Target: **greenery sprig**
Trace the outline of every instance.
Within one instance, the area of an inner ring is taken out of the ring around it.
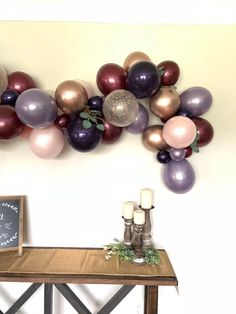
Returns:
[[[92,110],[94,111],[84,111],[80,113],[80,117],[84,120],[83,123],[83,127],[86,129],[88,129],[92,127],[93,123],[95,123],[97,129],[103,132],[105,129],[103,122],[102,124],[101,112],[96,110]]]
[[[128,248],[123,242],[118,240],[119,239],[114,239],[115,243],[111,243],[105,246],[104,249],[106,252],[105,258],[106,260],[110,260],[113,256],[117,256],[121,262],[132,262],[134,257],[134,251],[132,248]],[[158,250],[152,247],[148,248],[144,248],[143,250],[145,261],[147,264],[154,265],[158,265],[160,262],[160,258]]]

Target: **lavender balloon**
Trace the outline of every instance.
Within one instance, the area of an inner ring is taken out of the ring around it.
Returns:
[[[169,151],[170,156],[172,160],[176,161],[180,161],[184,159],[185,157],[185,151],[186,150],[182,149],[171,148]]]
[[[180,96],[180,109],[186,109],[193,117],[199,116],[203,114],[208,111],[212,104],[213,99],[211,94],[206,88],[202,87],[193,87],[184,91]]]
[[[46,92],[37,88],[33,88],[24,91],[23,93],[19,95],[16,101],[15,108],[17,114],[20,120],[26,125],[32,128],[45,128],[52,124],[55,120],[58,112],[58,108],[56,103],[53,97]]]
[[[141,133],[147,128],[149,121],[149,115],[147,110],[143,105],[139,103],[139,112],[134,121],[127,127],[126,126],[126,130],[132,133],[139,134],[137,133]]]
[[[165,185],[173,192],[181,194],[181,193],[185,193],[189,191],[194,185],[195,181],[195,173],[193,168],[189,162],[184,159],[180,161],[171,161],[167,164],[165,165],[164,170],[163,177]]]

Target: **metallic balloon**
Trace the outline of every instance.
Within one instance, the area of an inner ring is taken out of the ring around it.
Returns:
[[[174,148],[184,148],[190,145],[194,140],[196,136],[196,127],[192,120],[187,117],[180,116],[177,116],[170,118],[165,124],[163,128],[163,137],[168,145],[169,145]]]
[[[162,85],[166,86],[170,86],[175,84],[176,83],[178,79],[180,74],[180,70],[178,64],[173,61],[169,60],[161,62],[157,65],[158,69],[163,71],[163,73],[161,77],[161,81]]]
[[[131,92],[139,99],[141,99],[152,96],[159,88],[160,86],[160,74],[157,68],[153,63],[146,61],[141,61],[139,62],[134,64],[130,69],[127,76],[127,89]]]
[[[111,144],[117,141],[120,137],[123,131],[123,129],[122,127],[118,127],[111,124],[106,120],[103,121],[103,122],[105,129],[102,134],[102,140],[103,142]]]
[[[139,110],[138,114],[135,119],[130,125],[126,127],[126,130],[132,133],[139,134],[137,133],[141,133],[147,128],[149,121],[149,115],[147,109],[143,105],[139,103]]]
[[[195,174],[194,170],[190,163],[185,159],[184,159],[180,161],[171,161],[166,165],[164,167],[163,179],[165,184],[172,192],[179,193],[179,194],[188,192],[194,185],[196,177]]]
[[[162,134],[163,132],[163,126],[159,125],[154,125],[150,126],[143,132],[142,141],[145,147],[150,150],[154,151],[159,150],[165,150],[169,148],[168,144],[165,141]]]
[[[185,149],[183,149],[171,148],[169,151],[170,156],[172,160],[177,161],[183,160],[185,157]]]
[[[88,100],[88,96],[86,91],[84,87],[78,82],[73,80],[68,80],[59,84],[55,92],[55,98],[58,105],[63,112],[67,114],[75,114],[75,113],[83,111],[86,105]]]
[[[203,114],[209,110],[212,104],[213,99],[211,94],[210,91],[203,87],[193,87],[184,91],[180,96],[181,103],[180,108],[183,109],[187,109],[193,117],[199,116]]]
[[[40,89],[36,88],[31,89],[27,90],[20,94],[16,101],[15,107],[17,115],[23,123],[30,127],[35,128],[43,128],[47,127],[52,124],[55,120],[58,112],[58,108],[55,101],[53,97],[52,97],[46,92]]]
[[[102,132],[97,129],[95,124],[94,124],[89,128],[84,128],[83,123],[84,120],[82,119],[78,116],[76,116],[70,123],[68,126],[67,131],[66,133],[69,144],[76,150],[82,152],[86,152],[90,151],[96,147],[99,143],[101,138]]]
[[[6,90],[8,83],[8,77],[5,69],[1,66],[0,67],[0,95]]]
[[[135,52],[130,53],[126,58],[123,66],[126,72],[128,72],[131,67],[138,62],[143,61],[147,61],[151,62],[151,60],[148,55],[147,55],[144,53],[139,51],[135,51]]]
[[[71,120],[71,119],[70,115],[64,114],[62,114],[58,116],[55,121],[55,124],[58,128],[62,129],[67,128]]]
[[[197,128],[197,133],[199,136],[199,138],[197,142],[197,145],[200,147],[204,146],[211,142],[211,141],[213,138],[214,134],[214,130],[212,126],[209,121],[200,117],[194,117],[196,118],[192,118],[192,120],[196,126]]]
[[[184,147],[185,153],[185,158],[189,158],[192,154],[193,151],[191,147],[189,146],[185,148]]]
[[[13,139],[20,135],[23,131],[25,127],[25,125],[21,122],[16,113],[14,108],[10,106],[6,105],[1,105],[0,108],[0,140],[6,140]]]
[[[14,90],[15,90],[19,93],[21,93],[26,90],[33,88],[36,88],[36,84],[31,76],[24,72],[18,71],[14,72],[12,72],[8,77],[8,84],[7,89]]]
[[[171,161],[170,155],[168,151],[164,150],[163,151],[159,151],[156,157],[159,162],[163,164],[166,164]]]
[[[107,121],[112,124],[119,127],[124,127],[130,125],[135,119],[138,114],[139,110],[139,104],[137,100],[133,94],[126,90],[119,89],[121,90],[116,90],[112,92],[105,98],[103,106],[103,113]]]
[[[43,129],[33,129],[29,137],[29,145],[33,153],[37,155],[39,157],[45,159],[54,158],[60,154],[62,152],[64,145],[65,140],[62,131],[59,129],[54,125],[53,125]]]
[[[97,85],[102,94],[106,96],[107,95],[111,92],[115,90],[121,89],[125,89],[126,87],[126,77],[127,75],[124,69],[120,66],[114,63],[110,63],[103,65],[98,71],[96,79]]]
[[[93,110],[102,111],[103,107],[104,98],[100,96],[94,96],[88,99],[88,103],[87,104],[90,110]]]
[[[180,99],[179,95],[176,90],[171,88],[168,86],[163,86],[151,97],[149,103],[150,109],[154,115],[155,115],[162,119],[166,120],[174,116],[178,109],[180,105]]]
[[[10,105],[14,106],[17,98],[19,95],[20,94],[16,91],[12,90],[6,90],[2,93],[1,98],[1,104]]]

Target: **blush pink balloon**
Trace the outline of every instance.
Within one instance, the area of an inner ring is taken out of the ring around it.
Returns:
[[[168,145],[174,148],[184,148],[190,145],[194,140],[195,139],[197,130],[195,125],[192,120],[186,117],[182,116],[175,116],[168,120],[165,124],[163,128],[163,132],[162,134],[164,139]]]
[[[94,91],[93,90],[92,85],[86,81],[80,79],[76,79],[76,81],[80,83],[85,89],[87,93],[88,97],[89,98],[90,98],[95,95]]]
[[[33,129],[30,135],[29,140],[29,144],[32,151],[34,153],[39,157],[45,159],[54,158],[60,154],[63,149],[65,140],[64,137],[63,132],[54,125],[53,125],[43,129]]]

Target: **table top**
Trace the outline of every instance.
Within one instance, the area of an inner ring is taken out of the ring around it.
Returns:
[[[53,283],[111,284],[138,285],[158,285],[177,286],[178,284],[176,276],[167,254],[165,250],[159,250],[160,256],[160,265],[137,265],[132,263],[120,262],[116,256],[107,261],[105,257],[106,252],[102,249],[66,248],[24,247],[22,256],[17,256],[16,252],[8,251],[0,253],[0,281],[5,282],[30,282]]]

